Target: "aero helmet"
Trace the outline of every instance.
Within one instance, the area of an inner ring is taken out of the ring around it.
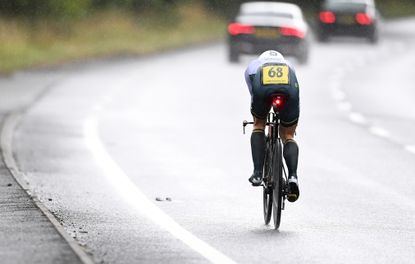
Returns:
[[[285,60],[282,54],[277,51],[273,50],[268,50],[264,52],[259,56],[260,61],[261,60],[279,60],[283,61]]]

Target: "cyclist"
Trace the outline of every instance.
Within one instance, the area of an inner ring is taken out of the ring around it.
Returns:
[[[291,202],[295,202],[299,196],[299,188],[297,174],[298,155],[299,149],[294,137],[299,117],[299,86],[294,69],[284,58],[281,53],[274,50],[268,50],[260,55],[258,58],[250,62],[245,72],[245,79],[251,95],[251,114],[253,115],[254,125],[251,137],[251,146],[254,169],[252,176],[249,179],[253,186],[260,186],[262,182],[266,143],[265,134],[266,119],[271,107],[271,103],[270,96],[275,93],[284,93],[287,97],[284,108],[280,111],[280,136],[284,145],[283,150],[283,154],[288,170],[288,192],[287,199]],[[278,66],[271,71],[269,66]],[[277,67],[279,72],[274,72]]]

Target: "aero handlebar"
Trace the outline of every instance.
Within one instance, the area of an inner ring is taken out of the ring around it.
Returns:
[[[251,121],[252,122],[249,122],[245,120],[243,122],[243,134],[245,134],[245,127],[248,125],[252,125],[255,123]],[[272,126],[276,125],[275,124],[275,122],[267,122],[266,125],[267,126],[271,125]]]

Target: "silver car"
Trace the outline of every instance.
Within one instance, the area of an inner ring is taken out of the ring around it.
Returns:
[[[307,63],[309,52],[309,29],[302,12],[300,8],[294,4],[275,2],[249,2],[241,4],[238,15],[235,18],[228,26],[229,61],[234,62],[238,62],[240,54],[259,54],[266,50],[273,49],[278,51],[287,56],[293,56],[297,58],[300,63]]]

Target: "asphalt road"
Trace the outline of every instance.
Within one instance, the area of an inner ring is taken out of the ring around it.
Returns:
[[[415,258],[415,115],[413,84],[415,80],[415,19],[387,23],[381,42],[376,46],[354,39],[336,39],[326,44],[313,44],[311,62],[307,66],[296,65],[301,91],[301,114],[297,137],[300,147],[299,177],[301,196],[298,202],[286,206],[279,232],[264,225],[262,217],[262,190],[249,185],[247,179],[251,172],[249,133],[242,135],[242,120],[249,119],[249,94],[243,79],[244,67],[252,57],[245,57],[240,64],[232,65],[226,62],[226,46],[215,45],[135,60],[96,64],[66,70],[54,80],[46,92],[24,112],[14,131],[13,152],[17,165],[35,194],[97,263],[233,263],[413,263]],[[48,71],[36,74],[48,76]]]

